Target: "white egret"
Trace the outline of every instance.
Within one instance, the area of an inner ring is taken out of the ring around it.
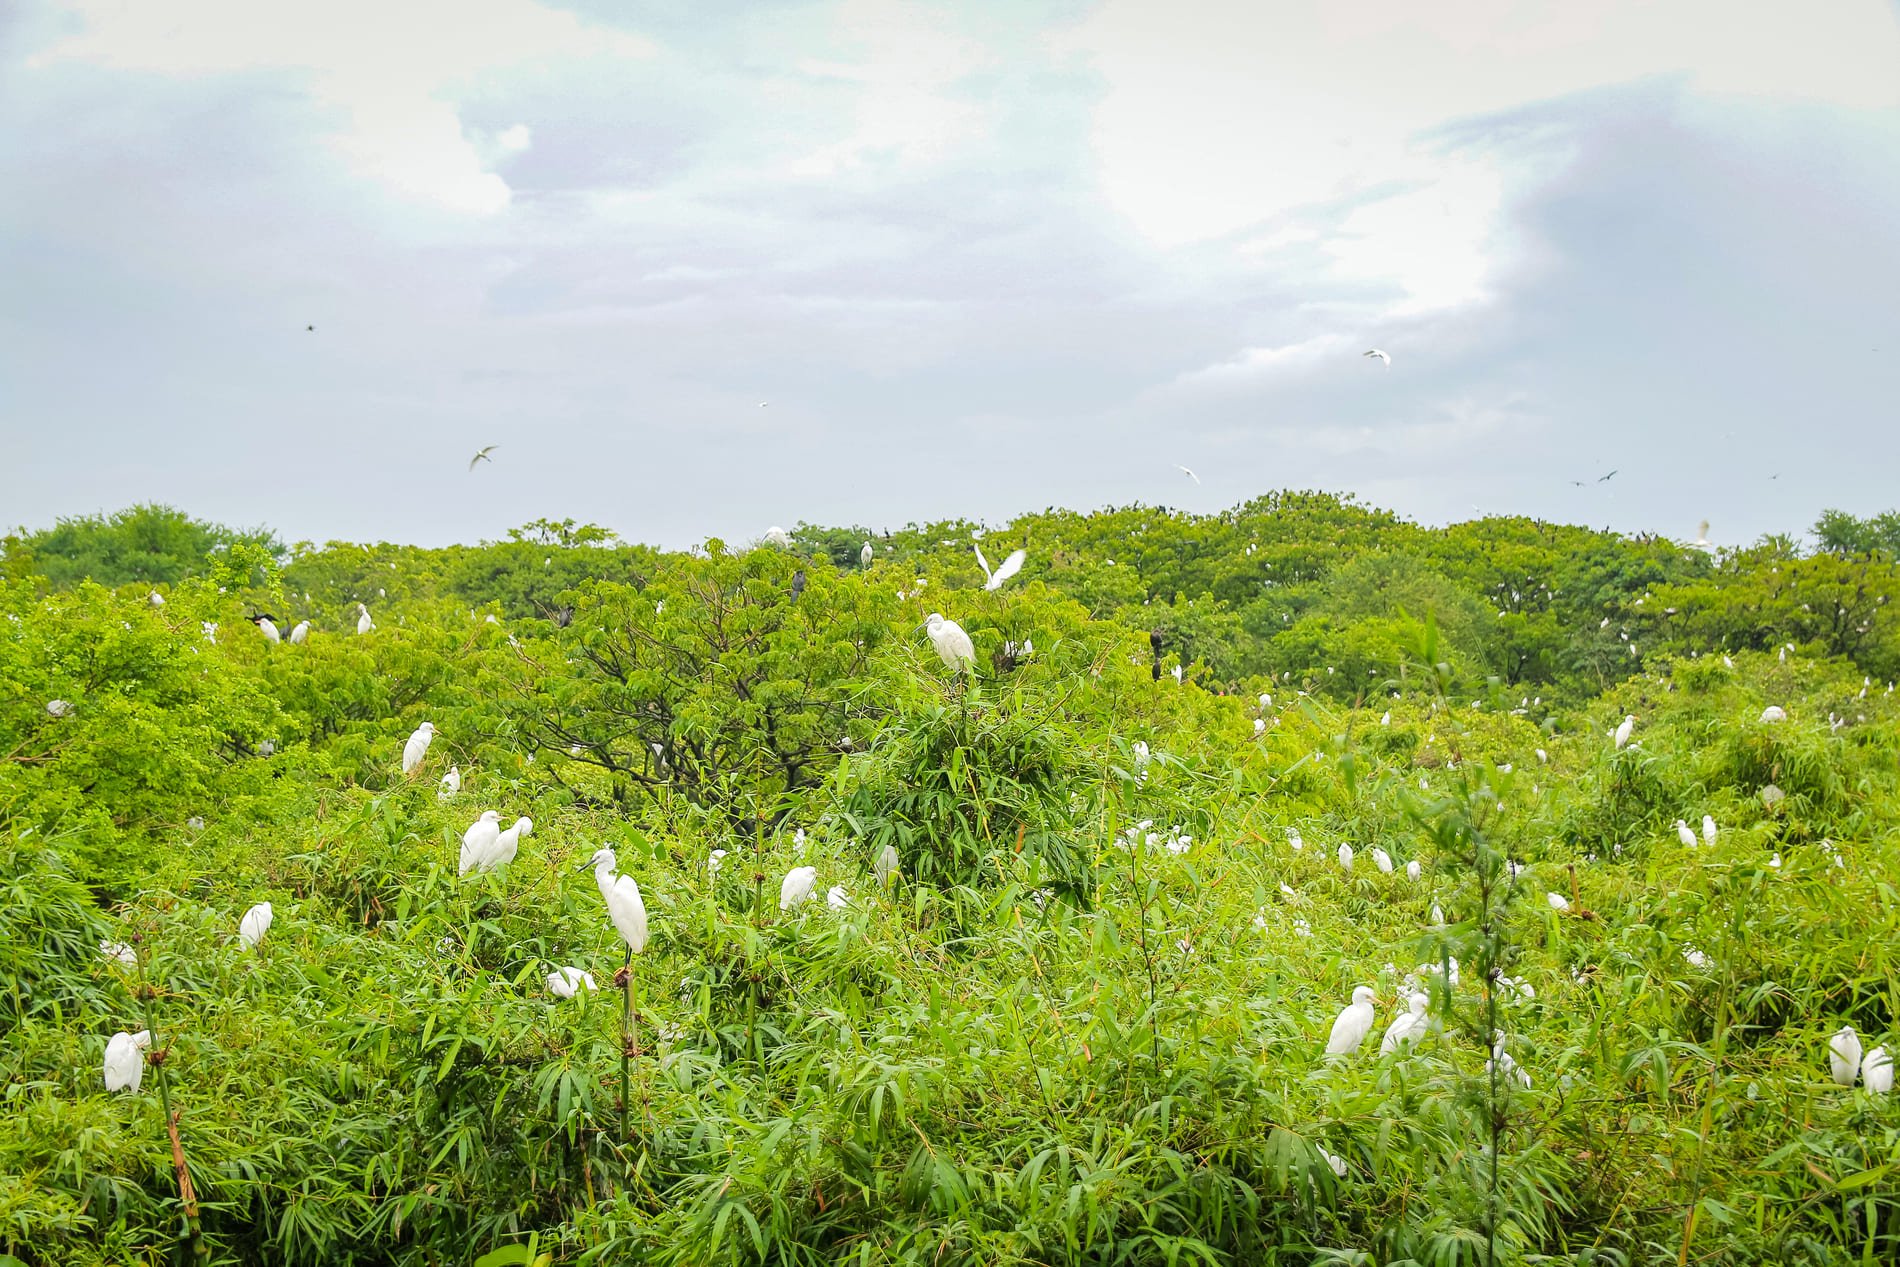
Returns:
[[[1712,548],[1707,536],[1710,526],[1709,520],[1701,520],[1698,526],[1697,536],[1692,544],[1694,548],[1705,549]]]
[[[1176,464],[1178,470],[1198,485],[1202,482],[1197,474],[1191,469],[1184,465]]]
[[[1362,354],[1364,357],[1375,358],[1380,361],[1385,368],[1389,369],[1391,361],[1389,354],[1382,350],[1376,348],[1368,350]]]
[[[1253,720],[1253,729],[1256,736],[1263,734],[1266,728],[1266,721],[1262,718],[1257,718]]]
[[[1258,705],[1260,711],[1265,712],[1271,709],[1272,705],[1272,695],[1263,693],[1259,696]]]
[[[250,618],[268,642],[277,643],[281,641],[281,635],[275,623],[267,616],[259,616]]]
[[[1146,741],[1136,740],[1131,745],[1131,754],[1135,766],[1138,771],[1146,771],[1151,761],[1151,751]]]
[[[790,535],[781,527],[775,525],[768,527],[762,539],[768,544],[781,548],[789,548],[792,544]]]
[[[835,911],[847,908],[850,904],[847,892],[843,885],[834,885],[828,890],[826,898],[828,906]]]
[[[1759,720],[1763,723],[1774,723],[1784,721],[1787,716],[1786,711],[1778,705],[1769,705],[1763,711]]]
[[[926,628],[929,639],[946,666],[961,673],[973,667],[975,660],[974,645],[969,636],[956,621],[945,619],[940,613],[933,612],[927,617]]]
[[[1390,709],[1382,713],[1379,724],[1382,726],[1389,726],[1391,716]]]
[[[1547,892],[1547,903],[1554,912],[1563,913],[1570,910],[1570,903],[1563,895],[1555,892]]]
[[[148,595],[148,602],[155,607],[161,607],[166,605],[166,600],[163,595],[156,590],[151,590]]]
[[[533,826],[532,820],[526,817],[520,817],[508,828],[499,833],[491,851],[491,860],[479,864],[484,871],[512,862],[517,855],[520,837],[532,835]]]
[[[1549,759],[1547,751],[1541,748],[1537,748],[1535,754],[1541,763],[1547,764]]]
[[[73,705],[68,701],[56,698],[47,702],[46,711],[52,718],[59,719],[70,716],[73,711]]]
[[[205,641],[215,645],[218,626],[217,622],[209,621],[202,621],[201,628]]]
[[[1832,1080],[1838,1085],[1851,1087],[1856,1080],[1862,1062],[1862,1046],[1858,1036],[1851,1025],[1845,1025],[1832,1035],[1829,1041],[1829,1064]]]
[[[405,744],[402,755],[402,772],[406,775],[410,775],[421,765],[435,733],[433,723],[425,721],[414,731]]]
[[[717,875],[722,866],[724,858],[728,856],[728,851],[724,849],[714,849],[708,854],[708,875]]]
[[[105,1086],[108,1091],[126,1090],[136,1093],[140,1088],[145,1060],[145,1053],[152,1041],[150,1031],[143,1030],[135,1032],[120,1032],[110,1038],[106,1048],[103,1071]]]
[[[1493,1047],[1493,1060],[1486,1063],[1487,1073],[1493,1068],[1493,1061],[1498,1072],[1507,1080],[1514,1080],[1527,1090],[1531,1087],[1531,1080],[1527,1072],[1521,1069],[1504,1048],[1505,1041],[1503,1035],[1497,1035]]]
[[[615,873],[616,859],[613,849],[604,847],[594,853],[586,865],[591,866],[611,920],[631,955],[643,953],[648,940],[649,932],[646,910],[637,884],[632,877]]]
[[[1287,827],[1286,832],[1289,846],[1297,853],[1303,852],[1304,846],[1303,838],[1297,827]]]
[[[204,831],[205,826],[205,820],[200,816],[193,816],[187,820],[187,827],[195,833]]]
[[[274,917],[273,907],[268,901],[253,906],[242,916],[239,927],[239,940],[248,949],[255,949],[259,944],[270,928]]]
[[[1354,852],[1350,844],[1342,843],[1338,847],[1336,854],[1339,865],[1346,871],[1351,871],[1354,858]]]
[[[1390,874],[1394,870],[1393,862],[1389,854],[1381,848],[1375,846],[1370,852],[1375,865],[1381,873]]]
[[[358,606],[360,615],[357,624],[357,631],[358,635],[364,635],[372,631],[376,627],[366,606],[359,602]]]
[[[1424,992],[1411,993],[1406,1002],[1406,1010],[1399,1013],[1385,1031],[1381,1044],[1381,1054],[1392,1053],[1400,1044],[1416,1041],[1424,1035],[1429,1025],[1429,1021],[1426,1015],[1429,999]]]
[[[1633,715],[1627,715],[1616,729],[1613,736],[1615,749],[1620,751],[1628,744],[1633,729],[1634,719]]]
[[[1441,907],[1438,903],[1434,902],[1430,914],[1430,923],[1434,926],[1443,926],[1446,922],[1444,914]]]
[[[128,945],[102,940],[99,944],[99,950],[102,957],[110,961],[115,961],[128,968],[136,968],[138,963],[136,952]]]
[[[1890,1092],[1893,1084],[1893,1061],[1883,1046],[1876,1046],[1866,1053],[1861,1064],[1861,1076],[1868,1091],[1883,1096]]]
[[[1338,1178],[1343,1178],[1347,1175],[1348,1165],[1344,1158],[1328,1151],[1322,1146],[1316,1146],[1320,1157]]]
[[[486,446],[477,451],[470,460],[468,466],[468,471],[472,473],[479,462],[488,461],[492,466],[492,459],[490,455],[499,445],[495,444]]]
[[[451,799],[460,792],[462,781],[458,766],[452,765],[450,770],[440,779],[437,795],[438,801],[445,802]]]
[[[876,857],[873,868],[874,880],[880,888],[888,886],[896,877],[900,871],[901,861],[897,852],[891,844],[887,843],[880,850]]]
[[[310,624],[309,620],[303,620],[293,627],[288,637],[288,641],[294,645],[300,645],[306,642],[310,629]]]
[[[580,990],[593,991],[597,989],[596,982],[588,972],[573,966],[562,966],[547,975],[546,980],[550,992],[561,998],[573,998]]]
[[[809,900],[812,896],[816,877],[816,867],[807,865],[792,868],[782,880],[780,895],[780,909],[785,912]]]
[[[860,566],[868,569],[871,565],[875,555],[873,544],[869,541],[865,541],[860,552]]]
[[[1022,549],[1015,550],[999,565],[992,572],[978,544],[972,543],[979,564],[986,576],[985,590],[993,592],[997,590],[1020,570],[1026,560],[1026,551]]]
[[[499,812],[490,810],[482,813],[477,821],[468,828],[463,835],[458,864],[458,875],[464,875],[479,866],[485,868],[490,865],[496,843],[500,837]]]
[[[1697,839],[1693,831],[1684,820],[1678,819],[1675,824],[1678,837],[1685,848],[1694,848],[1697,843]]]
[[[1376,1019],[1374,1002],[1376,993],[1369,987],[1359,986],[1354,989],[1351,1003],[1339,1013],[1333,1025],[1324,1051],[1325,1055],[1347,1055],[1355,1052],[1372,1029]]]
[[[1414,882],[1420,880],[1421,870],[1421,865],[1418,859],[1412,859],[1406,864],[1405,873],[1408,879]]]

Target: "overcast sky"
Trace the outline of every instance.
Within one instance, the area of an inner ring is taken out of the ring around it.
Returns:
[[[293,539],[473,541],[542,516],[602,522],[631,539],[678,545],[800,521],[868,524],[1134,502],[1213,510],[1281,486],[1346,491],[1430,523],[1510,512],[1687,537],[1706,516],[1723,544],[1807,527],[1825,506],[1867,513],[1900,505],[1900,13],[1891,0],[1597,0],[1525,5],[1494,0],[1162,0],[623,4],[602,0],[16,0],[0,4],[0,519],[29,526],[149,499]]]

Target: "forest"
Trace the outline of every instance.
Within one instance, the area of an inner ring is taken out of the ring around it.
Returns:
[[[154,504],[12,533],[0,553],[0,1089],[0,1265],[27,1264],[1355,1264],[1864,1264],[1900,1262],[1900,1117],[1891,1096],[1900,937],[1900,516],[1828,512],[1808,530],[1723,550],[1514,517],[1428,527],[1340,496],[1286,490],[1207,516],[1148,506],[876,528],[803,524],[677,551],[636,545],[597,525],[541,520],[478,546],[294,543]]]

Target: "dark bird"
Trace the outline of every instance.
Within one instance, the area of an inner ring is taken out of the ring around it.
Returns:
[[[1597,483],[1605,482],[1612,478],[1617,472],[1616,468],[1597,479]]]
[[[795,570],[791,583],[791,597],[795,601],[801,596],[807,586],[807,578],[804,569]]]
[[[315,326],[312,324],[306,326],[306,332],[314,332]]]
[[[1163,641],[1163,635],[1158,629],[1150,632],[1149,638],[1153,656],[1152,673],[1153,680],[1159,681],[1162,675],[1161,660]]]

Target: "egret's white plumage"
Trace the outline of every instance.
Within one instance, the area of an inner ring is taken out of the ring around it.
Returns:
[[[1633,729],[1634,719],[1633,715],[1627,715],[1616,729],[1613,736],[1615,749],[1620,751],[1628,744]]]
[[[269,642],[276,643],[281,642],[281,635],[275,624],[267,617],[257,617],[255,622],[258,629]]]
[[[550,992],[561,998],[572,998],[581,990],[593,991],[597,989],[595,981],[589,973],[577,967],[571,966],[562,966],[547,975],[546,981]]]
[[[255,905],[245,912],[239,924],[239,940],[246,948],[255,949],[259,944],[270,928],[274,917],[273,907],[268,901]]]
[[[1859,1037],[1851,1025],[1845,1025],[1829,1038],[1829,1064],[1832,1080],[1840,1086],[1852,1086],[1856,1080],[1862,1061],[1862,1047]]]
[[[1405,873],[1408,879],[1415,882],[1420,879],[1421,871],[1421,863],[1416,859],[1408,861],[1405,867]]]
[[[768,527],[762,538],[766,543],[776,547],[786,548],[792,545],[790,535],[781,527],[775,525]]]
[[[72,704],[65,700],[56,698],[47,703],[46,710],[49,715],[57,720],[71,715],[73,708]]]
[[[128,945],[106,941],[100,941],[99,948],[101,956],[110,961],[114,961],[128,968],[137,968],[138,960],[135,950]]]
[[[1884,1096],[1890,1092],[1893,1084],[1893,1061],[1883,1046],[1876,1046],[1867,1052],[1862,1060],[1860,1070],[1863,1081],[1868,1091]]]
[[[459,766],[452,765],[450,770],[440,779],[437,795],[438,801],[445,802],[451,799],[459,793],[462,783],[462,777],[459,771]]]
[[[376,628],[366,605],[359,603],[359,619],[357,623],[357,631],[359,635],[364,635]]]
[[[150,1031],[142,1030],[135,1032],[120,1032],[110,1038],[106,1047],[103,1070],[105,1087],[109,1091],[127,1090],[136,1093],[141,1085],[146,1051],[151,1045]]]
[[[1390,874],[1393,870],[1393,862],[1389,854],[1381,848],[1375,846],[1371,851],[1371,855],[1376,867],[1381,873]]]
[[[166,600],[163,595],[156,590],[152,590],[148,595],[148,602],[155,607],[161,607],[166,604]]]
[[[1694,848],[1697,843],[1697,839],[1693,831],[1684,820],[1678,819],[1675,824],[1679,840],[1687,848]]]
[[[934,612],[927,617],[926,631],[933,646],[945,664],[958,672],[966,671],[973,667],[975,659],[974,645],[969,636],[958,623]]]
[[[616,859],[613,849],[603,847],[592,856],[590,863],[612,923],[630,952],[637,955],[643,952],[648,942],[649,932],[646,909],[637,884],[632,877],[615,873]]]
[[[1340,866],[1345,870],[1351,871],[1354,859],[1354,851],[1349,844],[1343,843],[1338,846],[1336,856]]]
[[[1423,1037],[1429,1025],[1426,1011],[1429,1001],[1428,996],[1420,992],[1411,993],[1406,1002],[1406,1009],[1398,1014],[1385,1031],[1381,1045],[1381,1054],[1393,1052],[1401,1043],[1413,1042]]]
[[[1347,1055],[1357,1050],[1371,1030],[1376,1020],[1374,991],[1370,987],[1361,986],[1354,989],[1351,1003],[1339,1013],[1332,1027],[1325,1049],[1325,1055]]]
[[[1026,551],[1022,549],[1015,550],[993,571],[989,568],[980,548],[973,543],[979,563],[986,575],[985,591],[996,591],[1019,571],[1026,561]]]
[[[1787,716],[1786,711],[1778,705],[1770,705],[1765,708],[1760,717],[1761,723],[1774,723],[1784,721]]]
[[[435,732],[433,723],[425,721],[414,731],[405,744],[402,756],[402,770],[405,775],[410,775],[420,766],[425,757]]]
[[[489,461],[492,466],[492,458],[490,454],[500,445],[496,444],[486,446],[476,452],[469,462],[468,469],[472,473],[477,464],[483,461]]]
[[[1717,824],[1711,815],[1704,814],[1702,821],[1702,835],[1704,843],[1711,846],[1715,844],[1718,834]]]
[[[870,568],[874,558],[874,546],[869,540],[863,543],[860,555],[861,567]]]
[[[1555,892],[1547,892],[1547,902],[1552,910],[1561,913],[1570,910],[1570,903],[1563,895]]]
[[[846,889],[841,885],[834,885],[827,891],[827,904],[831,909],[838,910],[847,908],[850,904]]]
[[[895,879],[900,870],[901,860],[894,846],[887,843],[880,850],[875,859],[873,871],[876,884],[881,888],[885,887]]]
[[[1708,549],[1711,544],[1708,539],[1710,522],[1705,519],[1699,522],[1696,540],[1692,543],[1695,548]]]
[[[786,911],[809,900],[812,896],[816,877],[816,868],[808,865],[793,868],[787,873],[781,883],[780,900],[780,911]]]
[[[463,835],[458,863],[458,875],[464,875],[476,868],[490,866],[494,850],[501,833],[498,811],[489,810],[482,813],[477,821],[468,828]]]
[[[1177,464],[1177,469],[1198,485],[1202,482],[1197,474],[1191,469],[1184,465]]]
[[[294,645],[300,645],[306,642],[310,629],[310,624],[309,620],[303,620],[293,627],[288,637],[288,641]]]
[[[517,854],[520,837],[532,835],[533,825],[531,819],[521,816],[509,827],[499,833],[492,848],[490,860],[479,865],[485,870],[512,862]]]

